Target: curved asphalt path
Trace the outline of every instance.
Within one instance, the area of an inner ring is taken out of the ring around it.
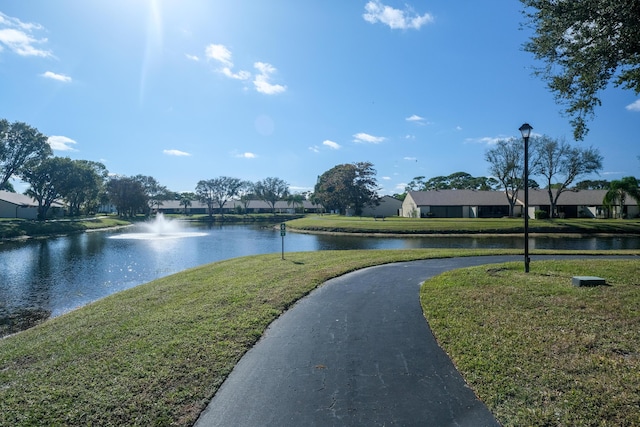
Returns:
[[[466,384],[445,352],[438,346],[423,315],[419,300],[420,285],[426,279],[449,270],[470,266],[520,260],[517,256],[490,256],[412,261],[367,268],[330,280],[299,301],[272,324],[254,347],[243,356],[196,423],[197,427],[220,426],[413,426],[500,426],[490,412]]]

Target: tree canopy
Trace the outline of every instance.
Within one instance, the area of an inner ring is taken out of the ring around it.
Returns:
[[[323,205],[326,209],[333,210],[337,210],[344,214],[348,208],[353,209],[356,215],[360,215],[364,207],[368,205],[375,205],[379,203],[379,198],[377,194],[378,187],[376,177],[375,179],[376,172],[371,162],[358,162],[356,163],[338,165],[323,173],[319,178],[314,190],[314,199]]]
[[[569,116],[576,140],[583,140],[588,131],[586,121],[593,117],[595,108],[602,104],[598,95],[612,80],[614,85],[640,92],[640,0],[563,0],[520,0],[526,6],[525,15],[535,32],[529,41],[524,45],[524,49],[546,64],[535,72],[545,80],[559,103],[566,105],[565,113]]]
[[[494,147],[486,151],[485,156],[485,160],[490,164],[489,171],[501,184],[506,196],[510,207],[509,216],[514,216],[514,209],[518,196],[518,190],[523,187],[524,161],[524,152],[520,143],[513,138],[508,140],[499,140]]]
[[[275,216],[275,203],[287,197],[289,193],[289,184],[285,181],[276,177],[269,177],[257,182],[253,185],[253,190],[256,197],[261,200],[266,202],[271,208]]]
[[[13,175],[22,176],[21,171],[27,163],[37,159],[41,160],[52,155],[52,151],[47,141],[48,138],[36,129],[22,122],[15,122],[11,123],[4,119],[0,119],[0,189],[7,188],[7,182]]]

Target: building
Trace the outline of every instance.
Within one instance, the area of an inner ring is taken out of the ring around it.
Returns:
[[[33,220],[37,219],[38,211],[38,202],[34,199],[26,195],[4,191],[0,191],[0,218],[17,218]],[[54,202],[50,209],[49,216],[63,216],[63,204]]]
[[[487,218],[509,216],[509,205],[506,194],[502,191],[458,190],[432,190],[430,191],[417,191],[408,193],[402,205],[402,217],[469,218]],[[605,218],[618,217],[620,207],[607,208],[602,203],[607,190],[565,190],[558,198],[556,209],[557,215],[562,218]],[[529,195],[528,212],[529,218],[535,218],[535,211],[545,211],[549,216],[551,208],[547,189],[529,189]],[[625,218],[633,218],[640,215],[640,209],[634,199],[627,197],[622,212]],[[521,216],[524,208],[524,192],[519,190],[514,209],[514,215]],[[551,190],[554,195],[557,190]]]
[[[223,214],[244,213],[252,214],[265,213],[272,213],[273,211],[270,204],[261,200],[250,200],[245,204],[238,200],[229,200],[224,205]],[[186,208],[176,200],[165,201],[158,207],[154,206],[153,210],[167,214],[209,214],[207,205],[199,201],[192,201],[190,206]],[[314,204],[307,200],[303,200],[302,205],[292,203],[285,201],[277,201],[275,204],[275,213],[281,213],[292,214],[297,212],[312,213],[319,213],[323,211],[323,206]],[[217,204],[213,205],[213,214],[219,214],[219,208]]]

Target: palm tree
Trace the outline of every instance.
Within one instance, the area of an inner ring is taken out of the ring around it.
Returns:
[[[626,197],[629,196],[636,200],[637,203],[640,204],[640,190],[638,180],[632,176],[622,178],[621,180],[614,180],[610,182],[608,190],[603,200],[603,205],[607,207],[610,211],[614,208],[618,206],[617,215],[619,218],[623,218],[623,213]]]

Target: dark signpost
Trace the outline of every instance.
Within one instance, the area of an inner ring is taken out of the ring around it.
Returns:
[[[286,234],[286,225],[285,223],[281,223],[280,226],[280,233],[282,241],[282,260],[284,260],[284,237]]]

